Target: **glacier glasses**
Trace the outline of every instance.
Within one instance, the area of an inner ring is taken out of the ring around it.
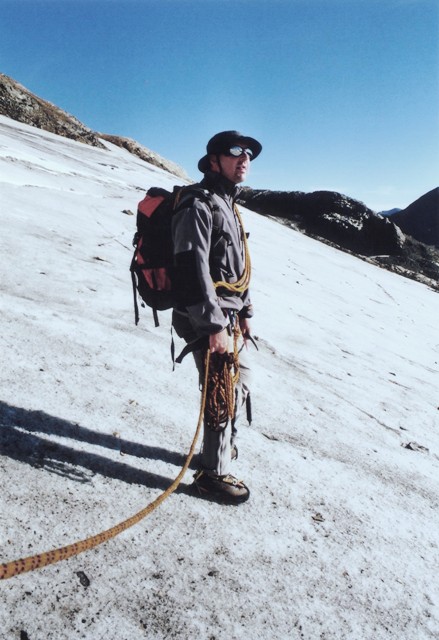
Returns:
[[[224,155],[228,156],[239,157],[245,153],[249,158],[251,160],[252,160],[254,155],[253,150],[247,147],[242,147],[238,145],[234,145],[236,146],[231,147],[226,151],[224,151]]]

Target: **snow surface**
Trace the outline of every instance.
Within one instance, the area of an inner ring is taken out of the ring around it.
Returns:
[[[236,639],[417,640],[439,637],[439,530],[438,499],[439,455],[438,340],[439,296],[425,286],[361,261],[244,209],[253,262],[254,331],[260,348],[254,359],[253,425],[242,425],[235,473],[251,486],[251,500],[235,508],[198,499],[189,492],[193,471],[188,472],[179,490],[148,518],[106,544],[63,562],[1,582],[0,635],[3,639],[38,640]],[[1,338],[0,461],[1,494],[0,537],[2,562],[57,548],[105,530],[141,510],[173,481],[183,464],[196,427],[199,399],[195,370],[189,357],[173,373],[170,358],[170,317],[162,312],[160,328],[154,328],[150,311],[144,309],[139,327],[134,326],[129,266],[135,217],[129,215],[150,185],[169,186],[179,181],[108,143],[107,150],[98,150],[0,117],[1,268]]]

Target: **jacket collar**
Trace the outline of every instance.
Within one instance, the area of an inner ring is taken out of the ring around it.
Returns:
[[[201,181],[201,185],[212,189],[220,195],[231,197],[232,199],[236,199],[241,190],[241,188],[233,182],[228,179],[218,172],[209,171],[205,173],[203,180]]]

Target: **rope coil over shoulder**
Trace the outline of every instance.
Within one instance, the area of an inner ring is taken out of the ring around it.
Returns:
[[[234,206],[234,211],[238,220],[241,229],[244,252],[244,270],[241,276],[237,282],[233,283],[222,281],[215,282],[213,287],[218,288],[220,287],[235,293],[242,293],[248,289],[250,283],[251,273],[251,263],[247,240],[239,210],[236,204]]]

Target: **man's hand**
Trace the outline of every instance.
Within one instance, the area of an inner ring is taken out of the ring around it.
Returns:
[[[239,321],[240,328],[244,341],[244,342],[247,347],[247,341],[249,338],[251,334],[251,329],[249,319],[245,318],[240,318]]]
[[[217,333],[209,336],[209,343],[210,353],[214,353],[216,352],[222,354],[227,352],[228,348],[228,340],[229,336],[226,327],[224,329]]]
[[[209,335],[209,344],[210,352],[212,353],[216,352],[222,354],[228,352],[229,342],[229,334],[226,328],[215,334]],[[249,319],[243,318],[239,320],[240,329],[244,340],[245,345],[247,346],[247,342],[251,335],[251,331]]]

